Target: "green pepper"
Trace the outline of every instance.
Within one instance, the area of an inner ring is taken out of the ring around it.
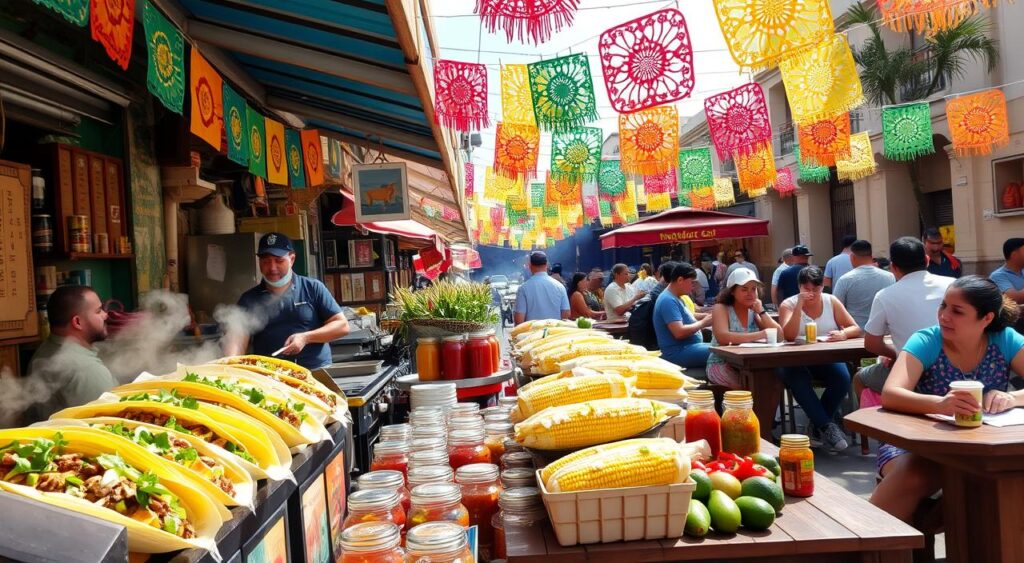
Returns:
[[[29,473],[26,477],[26,485],[34,487],[38,484],[39,478],[39,473]]]
[[[79,478],[73,475],[66,476],[66,483],[79,487],[83,486],[84,482]]]
[[[176,520],[173,518],[168,517],[164,519],[163,527],[164,531],[173,534],[177,534],[178,526]]]
[[[122,500],[116,503],[114,508],[117,512],[121,513],[125,513],[127,511],[127,507],[125,502],[126,501]]]

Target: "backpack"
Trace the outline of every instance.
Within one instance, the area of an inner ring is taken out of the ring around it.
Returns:
[[[627,328],[627,332],[630,343],[643,346],[649,350],[658,350],[657,338],[654,328],[653,319],[655,303],[659,295],[667,288],[660,284],[644,298],[636,303],[631,310]]]

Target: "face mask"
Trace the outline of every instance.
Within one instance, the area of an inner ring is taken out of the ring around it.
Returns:
[[[281,288],[287,286],[290,282],[292,278],[292,270],[289,268],[288,272],[280,279],[277,281],[272,281],[264,277],[263,280],[266,284],[274,288]]]

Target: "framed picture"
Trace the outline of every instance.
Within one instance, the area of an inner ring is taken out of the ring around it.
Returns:
[[[349,268],[359,268],[372,267],[375,261],[373,247],[373,241],[369,239],[348,240],[349,250]]]
[[[340,293],[341,301],[344,302],[349,302],[353,301],[353,296],[352,275],[348,274],[343,274],[339,276]]]
[[[366,300],[366,289],[364,275],[363,273],[351,274],[352,284],[352,300],[357,302]]]
[[[383,255],[384,259],[384,266],[387,268],[395,268],[395,250],[393,241],[389,238],[385,238],[384,241]]]
[[[301,493],[302,522],[305,548],[305,560],[309,563],[329,563],[331,559],[330,536],[328,521],[325,482],[324,476],[322,473],[310,483],[306,490]]]
[[[385,288],[383,272],[377,271],[372,272],[367,272],[364,276],[366,288],[366,299],[371,301],[378,300],[383,300],[385,296]]]
[[[249,549],[245,559],[246,563],[286,563],[290,561],[288,545],[287,524],[287,513],[283,505],[265,527],[262,536],[254,546]]]
[[[323,251],[325,263],[325,268],[332,269],[338,267],[338,258],[336,241],[332,239],[323,240]]]
[[[410,206],[406,164],[402,163],[386,163],[353,165],[352,170],[355,211],[355,218],[357,223],[381,221],[404,220],[410,218]]]
[[[344,450],[342,450],[327,464],[324,474],[326,479],[327,501],[331,539],[334,554],[341,554],[341,540],[342,526],[345,515],[347,489]]]

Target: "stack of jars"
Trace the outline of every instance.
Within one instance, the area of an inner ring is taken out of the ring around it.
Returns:
[[[479,413],[479,406],[475,403],[459,403],[450,410],[448,424],[448,444],[449,464],[455,470],[465,465],[477,463],[492,463],[490,451],[484,444],[485,438],[484,420]]]
[[[548,517],[542,501],[539,489],[535,487],[507,488],[500,493],[498,504],[499,510],[492,518],[493,540],[492,560],[503,559],[507,558],[506,547],[506,533],[511,528],[528,529],[542,524]]]
[[[416,344],[416,367],[420,381],[453,380],[488,377],[500,369],[500,346],[493,330],[483,332],[455,335],[442,338],[418,338]]]
[[[479,548],[478,552],[481,560],[490,560],[493,547],[493,518],[498,509],[498,502],[502,487],[499,480],[499,467],[489,463],[476,463],[462,466],[456,471],[455,480],[461,487],[463,502],[468,511],[470,525],[478,527]]]
[[[468,543],[464,527],[454,522],[437,521],[421,524],[410,529],[405,537],[406,551],[401,548],[402,536],[399,526],[385,522],[371,522],[356,524],[342,531],[341,543],[342,551],[339,563],[402,563],[406,561],[417,562],[474,563],[474,559]]]

